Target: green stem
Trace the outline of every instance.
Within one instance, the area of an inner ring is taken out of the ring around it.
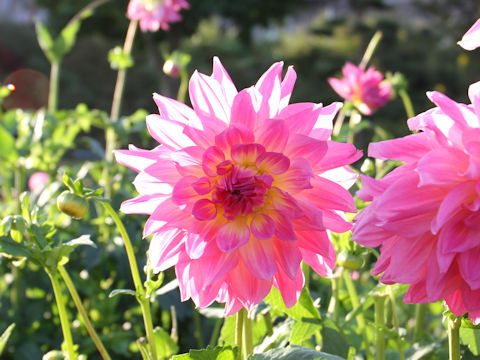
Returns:
[[[365,69],[379,43],[382,38],[383,35],[381,31],[377,31],[373,36],[370,41],[364,54],[361,61],[360,66],[361,68]]]
[[[399,324],[396,309],[396,303],[395,298],[392,287],[391,286],[387,286],[388,290],[388,293],[390,300],[392,308],[392,312],[393,324],[395,328],[395,339],[397,346],[400,359],[401,360],[405,360],[405,358],[402,347],[400,339],[399,328]]]
[[[414,339],[417,343],[422,338],[425,320],[427,308],[427,304],[423,303],[418,303],[420,304],[416,304],[415,313],[415,322],[414,335]]]
[[[237,360],[241,359],[242,355],[243,347],[243,323],[244,319],[243,312],[243,307],[236,315],[235,336],[234,342],[238,349]]]
[[[333,314],[334,320],[334,322],[338,324],[340,316],[339,299],[339,278],[335,277],[330,278],[331,284],[332,293],[330,301],[328,308],[328,312]]]
[[[108,202],[101,202],[107,212],[113,219],[123,239],[128,259],[132,277],[137,295],[137,299],[141,308],[148,341],[150,348],[152,359],[157,360],[156,348],[154,338],[154,334],[151,314],[150,305],[150,299],[145,297],[145,290],[142,283],[136,260],[132,244],[129,236],[122,222],[117,213],[116,213]]]
[[[460,355],[460,342],[459,331],[461,323],[461,318],[451,315],[448,321],[448,330],[449,352],[449,360],[460,360],[461,356]]]
[[[65,283],[76,306],[78,311],[82,318],[87,331],[95,344],[101,356],[105,360],[111,360],[111,359],[101,340],[97,334],[88,316],[73,282],[65,268],[61,265],[58,265],[58,270]]]
[[[48,112],[53,113],[57,110],[58,104],[58,98],[59,82],[60,62],[54,60],[51,64],[50,78],[50,82],[48,98]]]
[[[50,278],[54,293],[58,310],[61,325],[65,343],[67,348],[68,359],[75,360],[76,358],[74,345],[67,313],[63,296],[61,288],[57,278],[58,274],[56,270],[48,268],[44,268]]]
[[[215,319],[214,327],[210,338],[209,345],[213,346],[217,343],[220,333],[223,322],[223,319],[221,318],[217,318],[219,319]]]
[[[402,89],[402,90],[399,91],[399,94],[402,100],[406,113],[408,118],[412,118],[415,117],[415,113],[410,97],[406,91]]]
[[[375,320],[376,346],[376,360],[385,360],[385,337],[384,330],[385,322],[384,311],[385,297],[382,295],[373,295],[374,303],[375,314],[374,318]]]
[[[345,117],[345,112],[343,106],[339,113],[336,120],[332,131],[332,135],[336,137],[337,136],[340,134],[341,130]]]
[[[201,350],[204,346],[204,344],[202,336],[202,331],[200,315],[194,304],[192,302],[193,312],[193,316],[195,329],[194,332],[194,338],[195,336],[197,343],[197,345]]]
[[[348,271],[342,271],[343,276],[349,297],[351,301],[353,309],[358,308],[360,304],[359,298],[354,284],[352,280]],[[359,312],[356,317],[358,324],[358,330],[362,335],[365,345],[366,357],[367,359],[371,358],[369,346],[368,336],[365,319],[362,312]]]
[[[243,312],[243,352],[244,360],[247,360],[249,355],[254,353],[253,352],[253,346],[252,325],[252,321],[248,316],[247,310],[244,308],[240,311]]]
[[[352,110],[350,115],[349,124],[349,129],[348,133],[347,142],[351,143],[352,144],[354,143],[355,131],[355,127],[361,120],[361,114],[355,110]]]
[[[185,103],[186,95],[188,89],[189,79],[187,71],[183,69],[181,69],[180,76],[180,83],[177,95],[177,100],[183,103]]]
[[[267,334],[268,336],[272,336],[273,334],[273,324],[271,315],[269,311],[268,311],[264,314],[264,318],[267,329]]]

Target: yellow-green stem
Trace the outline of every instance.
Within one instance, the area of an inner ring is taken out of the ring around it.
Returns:
[[[241,359],[242,357],[243,345],[243,324],[244,318],[243,313],[244,309],[241,309],[236,315],[235,336],[234,342],[238,349],[237,360]]]
[[[51,114],[56,111],[58,106],[58,97],[59,81],[60,65],[60,61],[53,61],[51,64],[50,79],[48,99],[48,110]]]
[[[193,316],[195,329],[194,332],[194,337],[196,338],[197,344],[197,345],[200,349],[204,347],[204,344],[202,335],[202,331],[200,315],[194,304],[192,302],[193,310]]]
[[[253,347],[252,324],[252,320],[248,317],[248,313],[246,309],[244,307],[241,311],[243,314],[243,356],[244,360],[247,360],[249,355],[253,353]]]
[[[415,323],[414,336],[414,340],[418,342],[421,338],[423,333],[424,326],[426,313],[427,309],[427,304],[423,303],[418,303],[420,304],[416,304],[415,313]]]
[[[406,91],[402,89],[402,90],[399,91],[399,94],[402,100],[406,113],[408,118],[412,118],[415,117],[415,113],[410,97]]]
[[[340,315],[339,300],[339,278],[337,277],[333,277],[329,280],[331,281],[331,285],[332,293],[328,308],[328,312],[333,314],[334,320],[334,322],[338,324]]]
[[[370,41],[364,54],[361,61],[360,66],[361,68],[365,69],[379,43],[383,35],[381,31],[377,31],[373,36]]]
[[[374,302],[374,306],[375,312],[374,318],[375,322],[376,354],[376,360],[385,360],[385,337],[384,330],[385,322],[384,311],[385,297],[382,295],[373,295]]]
[[[156,348],[154,338],[154,334],[150,306],[150,299],[145,297],[145,290],[142,283],[136,260],[132,244],[128,234],[122,222],[117,213],[116,213],[108,202],[101,202],[107,212],[113,219],[123,239],[131,272],[132,277],[137,295],[137,299],[141,308],[146,332],[151,354],[153,360],[157,360]]]
[[[52,285],[57,306],[61,325],[62,330],[69,360],[75,360],[76,358],[75,349],[71,332],[70,325],[66,308],[62,292],[57,276],[57,272],[55,269],[51,269],[45,268],[45,270],[49,276]]]
[[[461,318],[451,315],[448,321],[448,330],[449,352],[449,360],[461,360],[460,351],[460,342],[459,331],[461,324]]]
[[[337,136],[340,134],[341,130],[345,117],[345,112],[343,108],[343,106],[339,113],[336,120],[332,131],[332,135],[336,137]]]
[[[349,124],[349,129],[348,133],[347,142],[352,144],[354,143],[355,133],[355,128],[358,123],[360,123],[361,119],[362,118],[360,113],[355,110],[352,110],[350,115]]]
[[[395,297],[393,291],[392,286],[388,286],[388,293],[390,300],[392,308],[392,312],[393,324],[395,328],[395,339],[397,346],[400,359],[401,360],[405,360],[405,358],[402,347],[400,339],[399,328],[399,324],[396,309],[396,304]]]
[[[58,265],[58,270],[68,289],[78,311],[90,336],[91,337],[101,356],[105,360],[112,360],[108,353],[101,340],[95,330],[89,318],[78,293],[73,282],[65,268],[62,265]]]
[[[185,103],[187,90],[188,90],[188,86],[189,82],[188,73],[185,69],[181,69],[180,76],[180,83],[177,95],[177,100],[183,103]]]

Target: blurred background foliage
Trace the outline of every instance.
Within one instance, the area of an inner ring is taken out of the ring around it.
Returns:
[[[292,102],[321,102],[325,104],[341,100],[327,83],[327,77],[338,76],[346,60],[358,64],[371,37],[378,30],[383,31],[383,38],[370,63],[383,72],[401,72],[409,82],[408,90],[417,113],[433,107],[424,94],[429,90],[440,90],[458,102],[468,102],[467,86],[480,79],[480,51],[466,52],[455,44],[480,15],[480,2],[476,0],[262,0],[189,0],[191,8],[182,12],[183,22],[173,24],[169,32],[138,33],[133,50],[135,66],[128,71],[122,114],[131,116],[123,118],[118,129],[122,149],[129,143],[145,148],[153,147],[152,139],[145,134],[144,114],[157,112],[152,99],[153,91],[176,98],[179,81],[165,76],[162,71],[164,57],[173,50],[180,50],[193,56],[188,70],[211,73],[212,56],[219,56],[238,89],[251,86],[274,61],[284,61],[286,65],[293,65],[298,75]],[[59,108],[63,110],[55,115],[65,128],[74,132],[75,141],[64,139],[54,120],[45,122],[42,135],[27,148],[18,146],[20,159],[34,159],[33,167],[24,166],[15,160],[8,163],[1,158],[0,168],[9,173],[22,170],[25,180],[35,170],[49,171],[52,179],[48,190],[53,193],[63,190],[61,182],[55,180],[58,168],[70,169],[72,176],[83,173],[87,186],[96,187],[102,176],[102,168],[93,162],[103,159],[105,114],[110,109],[116,72],[110,68],[107,58],[109,50],[122,43],[128,23],[125,14],[128,0],[110,0],[83,22],[73,50],[65,56],[61,70]],[[89,233],[99,248],[78,248],[67,265],[78,288],[96,328],[115,359],[132,359],[136,349],[135,340],[143,334],[141,315],[132,296],[117,296],[108,300],[108,293],[117,288],[132,288],[124,248],[108,217],[92,205],[89,217],[80,223],[58,213],[53,199],[43,201],[42,210],[51,217],[65,239]],[[13,264],[11,260],[0,256],[0,333],[12,322],[18,323],[2,359],[39,359],[44,352],[60,347],[59,323],[48,278],[34,264]],[[23,106],[35,110],[45,105],[50,66],[37,44],[32,20],[13,21],[4,4],[0,13],[0,80],[4,86],[18,70],[31,69],[25,80],[30,93],[14,92],[2,103],[5,110]],[[192,304],[181,303],[176,290],[159,296],[154,305],[154,322],[170,331],[173,304],[178,322],[180,353],[199,346],[199,338],[195,339]],[[22,4],[33,13],[42,15],[42,22],[56,35],[89,0],[11,0],[12,7]],[[381,126],[384,138],[405,135],[408,131],[402,102],[397,97],[371,117],[370,121]],[[2,125],[19,139],[23,131],[27,140],[42,114],[11,111],[1,118]],[[121,201],[133,197],[132,172],[119,166],[113,190],[112,206],[117,210]],[[125,222],[136,247],[141,268],[145,263],[145,254],[148,244],[141,236],[145,216],[127,216]],[[330,282],[311,273],[310,290],[322,313],[326,312],[330,295]],[[426,342],[442,336],[441,303],[430,305]],[[77,317],[74,322],[74,337],[84,341],[79,343],[82,352],[96,359],[95,349]],[[203,342],[217,341],[219,319],[202,317]],[[369,259],[359,272],[358,291],[367,295],[376,282],[369,276]],[[397,301],[400,319],[410,332],[414,308]],[[356,137],[357,147],[364,148],[375,135],[371,126]],[[346,345],[361,343],[361,336],[348,327],[342,339]],[[344,314],[353,309],[348,296],[343,290],[341,307]],[[433,342],[430,358],[438,360],[443,349]],[[12,211],[3,200],[0,205],[0,217]],[[165,284],[175,277],[171,269],[165,274]],[[70,300],[69,309],[76,313]],[[405,288],[397,288],[399,296]]]

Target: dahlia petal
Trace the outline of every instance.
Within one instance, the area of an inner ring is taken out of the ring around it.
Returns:
[[[202,162],[202,168],[205,174],[211,177],[217,176],[217,165],[225,160],[225,155],[219,147],[215,146],[211,146],[204,152]]]
[[[256,98],[253,87],[251,88],[245,89],[239,92],[234,99],[231,110],[230,120],[230,124],[241,124],[247,127],[252,130],[254,130],[256,123],[257,116],[259,105]]]
[[[190,232],[187,235],[185,243],[185,251],[190,259],[198,259],[204,257],[208,257],[218,253],[218,248],[215,242],[201,234]]]
[[[272,65],[260,78],[256,83],[255,88],[261,96],[260,106],[258,110],[259,118],[263,119],[272,118],[278,113],[281,96],[281,78],[283,66],[283,62],[277,62]]]
[[[281,213],[277,211],[269,211],[268,215],[272,218],[275,223],[275,235],[280,239],[286,241],[295,241],[297,240],[294,228],[290,219]]]
[[[323,109],[322,104],[308,103],[294,103],[296,104],[291,104],[281,110],[276,118],[281,119],[286,123],[289,133],[296,134],[309,135],[311,131],[318,122]]]
[[[259,132],[258,138],[258,142],[264,145],[267,151],[283,152],[287,143],[289,136],[289,131],[284,121],[282,120],[274,120],[268,119],[264,121],[264,122]]]
[[[239,254],[245,266],[253,276],[259,279],[272,279],[277,271],[277,267],[275,262],[273,246],[271,241],[265,240],[264,241],[256,239],[255,237],[251,237],[249,241],[239,248]]]
[[[155,233],[150,243],[148,255],[154,271],[156,273],[163,271],[175,265],[178,261],[180,254],[184,247],[185,236],[185,232],[178,229],[170,229]]]
[[[304,277],[302,271],[298,271],[296,275],[293,280],[284,273],[283,271],[279,270],[276,274],[274,280],[274,286],[280,291],[283,300],[286,307],[289,308],[296,304],[300,296],[305,282]]]
[[[235,124],[226,129],[221,133],[215,137],[215,144],[223,151],[228,154],[233,146],[237,144],[245,144],[254,142],[254,135],[252,131],[247,127],[241,124]]]
[[[296,134],[290,137],[286,148],[284,152],[290,159],[303,158],[309,162],[312,168],[315,168],[317,163],[319,163],[326,152],[328,147],[326,141],[317,140],[305,135]]]
[[[220,83],[222,90],[227,101],[230,106],[232,105],[234,99],[238,92],[228,73],[220,62],[219,58],[215,56],[213,59],[213,70],[212,77]]]
[[[478,246],[473,248],[458,255],[458,259],[459,269],[465,282],[474,290],[480,289],[480,274],[477,267],[480,256],[480,247]]]
[[[146,121],[148,130],[154,139],[165,146],[173,150],[177,150],[186,147],[195,145],[190,138],[183,133],[184,125],[176,121],[166,118],[153,114],[147,116]]]
[[[341,80],[336,78],[328,78],[328,81],[333,90],[342,97],[348,99],[351,95],[349,86]]]
[[[196,260],[197,265],[199,271],[195,272],[196,276],[201,278],[201,282],[204,286],[208,286],[222,278],[238,265],[239,259],[237,253],[225,253],[219,252],[212,256],[200,258],[201,259]]]
[[[154,183],[167,183],[173,185],[180,180],[181,175],[180,175],[174,162],[162,159],[162,161],[158,161],[155,163],[147,167],[141,172],[137,176],[135,179],[135,183],[145,182],[149,184]],[[150,192],[155,191],[150,188]]]
[[[313,270],[321,276],[329,278],[333,276],[333,272],[332,271],[335,265],[336,259],[334,249],[332,256],[334,260],[332,261],[322,256],[308,250],[300,248],[302,255],[303,261],[309,265]]]
[[[404,302],[408,304],[417,303],[426,303],[431,302],[427,295],[426,290],[425,280],[423,279],[415,283],[411,284],[404,297]]]
[[[336,115],[343,105],[343,103],[339,102],[335,102],[331,104],[320,109],[318,119],[312,129],[308,135],[316,139],[321,140],[329,140],[331,136],[333,128],[333,120]]]
[[[298,245],[299,248],[302,248],[322,256],[323,257],[328,257],[332,252],[332,250],[334,254],[334,248],[328,235],[326,231],[297,231]]]
[[[160,115],[164,118],[166,118],[182,124],[190,126],[200,130],[204,130],[202,124],[200,120],[197,116],[194,110],[189,107],[183,103],[178,101],[161,95],[157,93],[153,93],[153,99],[157,106],[159,110]]]
[[[321,210],[317,208],[313,202],[308,198],[299,194],[294,197],[299,204],[304,213],[304,217],[297,219],[293,220],[296,230],[324,231],[325,229],[323,222],[323,214]]]
[[[289,168],[286,172],[275,177],[275,183],[278,188],[280,188],[289,193],[295,193],[302,190],[307,189],[311,189],[312,187],[310,182],[314,175],[309,163],[305,159],[301,158],[297,158],[292,160]]]
[[[440,148],[433,150],[423,156],[418,163],[418,171],[420,178],[419,186],[433,185],[440,186],[445,185],[449,186],[462,179],[462,174],[467,170],[469,163],[469,157],[461,150],[454,148]]]
[[[376,225],[379,221],[376,215],[376,210],[377,204],[372,204],[357,215],[354,220],[355,224],[353,227],[353,238],[355,242],[364,246],[371,247],[376,247],[389,240],[389,239],[397,236],[379,226]]]
[[[341,186],[345,189],[350,189],[355,183],[358,177],[358,173],[348,167],[344,166],[345,167],[341,167],[332,169],[322,172],[321,177],[325,178],[335,182]]]
[[[342,233],[347,231],[352,228],[352,224],[348,221],[343,213],[335,210],[322,209],[322,218],[323,224],[325,228],[337,233]]]
[[[267,173],[276,175],[285,173],[288,169],[290,165],[290,161],[288,157],[280,153],[274,152],[265,152],[260,155],[256,160],[256,165],[259,170]]]
[[[392,159],[402,161],[416,161],[418,160],[432,149],[427,140],[428,135],[424,133],[409,135],[401,138],[383,141],[375,143],[370,143],[368,149],[368,156],[384,160]]]
[[[233,146],[231,150],[231,157],[233,161],[241,165],[249,165],[254,164],[258,156],[265,152],[265,147],[259,144],[251,143],[249,144],[238,144]]]
[[[229,124],[230,107],[219,82],[213,78],[195,71],[191,77],[189,87],[190,100],[196,113],[201,115],[204,117],[219,120],[226,124]]]
[[[480,19],[473,24],[469,30],[465,33],[460,41],[458,41],[458,45],[459,45],[466,50],[470,51],[475,49],[479,47],[480,45]]]
[[[478,231],[466,227],[462,220],[463,216],[460,215],[447,223],[440,231],[438,235],[438,245],[442,254],[459,253],[469,251],[477,246],[478,246]]]
[[[126,214],[146,214],[151,215],[155,210],[159,206],[170,196],[162,194],[147,194],[145,195],[140,195],[132,199],[126,200],[121,204],[120,211]]]
[[[346,143],[339,143],[332,141],[327,141],[328,150],[321,160],[314,169],[315,173],[318,174],[322,173],[324,171],[343,166],[351,164],[356,161],[362,157],[362,152],[357,150],[352,144]]]
[[[480,289],[476,290],[471,289],[468,285],[464,282],[461,287],[462,297],[467,311],[476,310],[480,310]]]
[[[278,266],[290,279],[294,280],[300,270],[300,266],[302,259],[302,255],[295,242],[290,242],[284,241],[274,238],[273,243],[274,252],[274,256],[275,262]]]
[[[350,193],[341,186],[329,180],[319,176],[313,178],[311,183],[313,187],[313,189],[309,191],[309,198],[316,204],[318,208],[323,209],[325,208],[350,212],[357,212],[356,205]]]
[[[196,192],[200,195],[204,195],[210,193],[213,188],[213,186],[209,178],[207,177],[202,177],[194,181],[191,185]]]
[[[158,159],[162,157],[168,158],[168,155],[171,151],[163,146],[160,146],[153,150],[145,150],[137,148],[130,144],[130,150],[115,150],[114,153],[116,159],[119,163],[139,172],[152,165],[155,164]]]
[[[198,193],[193,189],[192,184],[196,181],[196,177],[185,177],[179,180],[173,189],[172,196],[172,200],[178,205],[183,205],[195,202],[199,197]]]
[[[218,229],[216,240],[218,246],[221,251],[225,252],[230,252],[240,247],[248,242],[250,237],[250,230],[244,218],[239,215],[234,221],[226,223]]]
[[[203,221],[211,220],[215,218],[217,214],[217,211],[216,206],[211,200],[207,199],[201,199],[197,201],[196,201],[193,207],[192,212],[193,216],[198,220]]]
[[[281,110],[287,106],[290,100],[291,95],[296,81],[297,76],[295,71],[292,66],[289,66],[286,73],[284,78],[281,84],[281,99],[279,105],[279,110]]]
[[[144,237],[148,236],[158,231],[164,224],[168,223],[168,226],[171,228],[175,227],[186,228],[190,225],[193,220],[193,218],[190,213],[182,211],[180,207],[173,202],[171,198],[167,198],[161,205],[157,207],[147,221],[144,227]]]
[[[268,215],[264,214],[256,214],[252,219],[250,224],[250,228],[253,235],[259,239],[264,240],[270,239],[274,235],[275,231],[275,224],[273,220]]]
[[[451,119],[459,126],[463,129],[474,115],[471,109],[467,108],[464,104],[460,104],[454,101],[445,95],[437,91],[427,92],[428,98],[434,103]]]
[[[380,250],[380,255],[374,267],[371,272],[372,276],[376,276],[384,272],[390,264],[390,261],[392,256],[392,252],[397,243],[401,238],[396,236],[389,238],[382,243]]]
[[[282,192],[280,189],[273,187],[269,192],[270,198],[273,203],[273,207],[278,211],[292,219],[299,218],[305,216],[303,211],[296,200],[291,196],[287,193]]]

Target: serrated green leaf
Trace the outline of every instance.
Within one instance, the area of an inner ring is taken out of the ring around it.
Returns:
[[[292,331],[289,339],[290,343],[294,345],[301,345],[304,341],[308,339],[315,334],[315,332],[322,330],[322,324],[318,323],[299,321],[295,321],[292,327]]]
[[[11,325],[7,327],[7,328],[0,337],[0,355],[1,355],[9,338],[15,327],[15,325],[13,322]]]
[[[467,345],[473,355],[479,355],[480,351],[480,329],[472,328],[461,327],[460,330],[460,337],[462,344]]]
[[[343,358],[333,355],[322,352],[318,352],[313,349],[305,347],[293,345],[285,348],[279,348],[270,350],[262,354],[253,354],[248,357],[249,360],[344,360]]]
[[[11,256],[16,256],[27,257],[27,258],[31,256],[31,253],[28,247],[21,243],[19,243],[13,240],[6,237],[0,237],[0,253],[5,253]]]
[[[228,346],[224,347],[215,347],[209,346],[205,349],[199,350],[190,350],[188,354],[183,354],[174,356],[172,360],[236,360],[237,348]]]
[[[291,308],[287,308],[284,304],[283,300],[280,293],[277,289],[273,288],[269,294],[265,299],[265,302],[269,304],[273,307],[285,313],[295,320],[310,319],[314,319],[321,320],[320,314],[313,303],[313,301],[307,288],[304,287],[297,303]]]
[[[135,296],[137,296],[137,292],[133,291],[135,290],[127,289],[113,289],[115,290],[111,291],[108,297],[111,298],[117,295],[121,294],[125,294]]]

